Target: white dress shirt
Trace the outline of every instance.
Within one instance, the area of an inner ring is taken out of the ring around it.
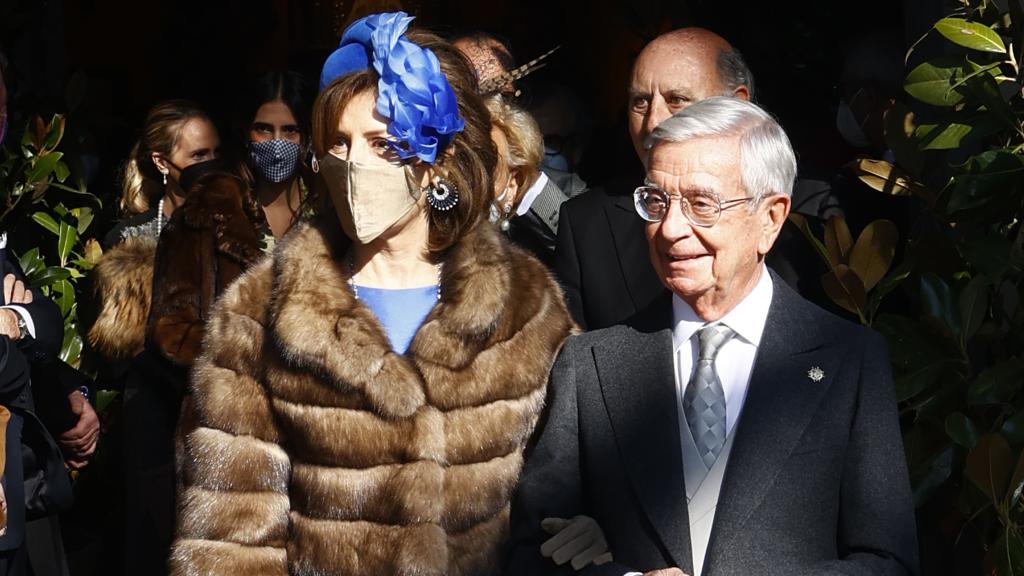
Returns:
[[[525,215],[529,210],[533,203],[543,190],[549,179],[545,172],[540,172],[538,178],[530,187],[524,195],[519,205],[516,210],[516,214],[519,216]]]
[[[683,407],[683,399],[699,354],[699,340],[693,336],[708,323],[701,319],[686,302],[677,295],[673,295],[673,355],[675,367],[675,382],[687,500],[688,504],[704,482],[719,482],[714,491],[719,490],[722,477],[720,466],[724,469],[731,447],[732,434],[742,411],[754,363],[773,296],[772,279],[766,268],[762,265],[759,279],[753,290],[719,321],[733,330],[737,335],[720,347],[715,362],[715,367],[722,384],[726,399],[726,422],[727,444],[711,472],[707,473],[691,439]],[[690,518],[692,557],[694,568],[693,576],[701,576],[714,516],[713,510],[704,516]],[[624,576],[643,576],[638,572],[630,572]]]

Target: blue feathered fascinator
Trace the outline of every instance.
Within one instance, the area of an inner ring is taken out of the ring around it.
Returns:
[[[328,58],[323,67],[320,79],[321,91],[339,76],[368,68],[371,64],[380,77],[376,105],[376,112],[389,120],[388,132],[400,142],[394,148],[402,159],[414,157],[433,165],[437,156],[464,127],[454,92],[440,68],[440,63],[433,52],[410,41],[404,34],[413,18],[402,12],[373,14],[358,20],[348,27],[342,36],[339,46]]]

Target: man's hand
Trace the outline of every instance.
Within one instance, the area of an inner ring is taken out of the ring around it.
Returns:
[[[4,303],[9,304],[30,304],[33,300],[32,292],[26,286],[23,282],[17,279],[15,275],[10,273],[4,276]]]
[[[643,576],[689,576],[680,569],[675,567],[671,568],[661,569],[653,571],[645,572]]]
[[[79,416],[77,424],[71,429],[61,434],[59,441],[65,456],[67,465],[74,470],[84,467],[88,462],[89,456],[94,453],[99,439],[100,426],[98,417],[86,398],[77,389],[68,396],[70,404],[73,413]]]
[[[32,300],[32,292],[28,290],[25,284],[19,280],[11,273],[4,276],[3,284],[4,304],[30,304]],[[0,309],[0,335],[6,336],[12,340],[18,340],[21,336],[18,313],[10,308]]]
[[[592,563],[597,566],[613,560],[602,530],[593,518],[580,515],[570,520],[561,518],[545,518],[540,525],[547,533],[555,535],[541,545],[541,555],[551,558],[558,566],[570,561],[576,571]]]

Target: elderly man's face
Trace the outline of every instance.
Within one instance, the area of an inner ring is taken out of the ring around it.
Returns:
[[[642,145],[645,139],[659,123],[690,104],[712,96],[722,95],[725,89],[719,81],[715,58],[711,55],[716,51],[699,46],[697,42],[680,43],[653,43],[644,49],[634,66],[630,82],[628,108],[628,120],[630,136],[638,158],[644,161],[647,157]]]
[[[737,203],[726,208],[715,225],[709,228],[693,226],[681,211],[679,197],[699,192],[716,196],[723,201],[751,196],[741,186],[739,140],[735,137],[707,137],[679,143],[657,143],[650,152],[647,180],[672,196],[668,213],[661,222],[647,223],[646,230],[653,267],[663,283],[690,305],[699,316],[708,321],[719,319],[752,290],[760,276],[763,257],[774,242],[788,212],[790,198],[778,195],[766,198],[752,212],[748,203]]]

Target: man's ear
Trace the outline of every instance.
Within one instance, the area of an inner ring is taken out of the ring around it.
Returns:
[[[758,246],[759,254],[764,255],[770,250],[786,221],[791,207],[791,197],[783,194],[774,194],[763,199],[761,205],[758,209],[758,221],[761,231]]]
[[[733,89],[732,96],[740,99],[750,101],[750,94],[749,87],[742,84]]]
[[[163,174],[168,174],[169,170],[167,163],[158,152],[151,152],[151,159],[154,164],[157,168],[157,170]]]

